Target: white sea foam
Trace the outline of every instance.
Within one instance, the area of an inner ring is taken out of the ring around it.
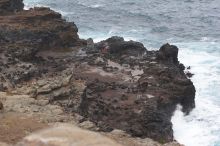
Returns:
[[[37,7],[46,7],[44,5],[36,4],[34,5],[29,3],[25,3],[24,10],[29,10],[30,8]]]
[[[196,75],[192,79],[197,91],[196,96],[196,108],[191,112],[189,116],[184,116],[179,105],[177,109],[172,118],[174,133],[175,138],[181,143],[185,144],[187,146],[220,146],[217,142],[219,142],[220,138],[220,133],[218,133],[220,130],[220,106],[219,101],[220,101],[219,97],[220,83],[220,68],[218,68],[220,62],[218,53],[206,53],[205,51],[201,51],[200,47],[201,48],[209,50],[211,45],[213,48],[213,43],[206,43],[206,47],[199,45],[204,44],[198,41],[197,46],[195,42],[193,43],[177,44],[181,48],[180,51],[179,57],[180,61],[186,65],[190,65],[192,69],[190,70]],[[217,47],[220,45],[216,43]],[[182,49],[181,47],[186,47]]]
[[[103,6],[102,4],[95,4],[90,6],[92,8],[99,8]]]
[[[24,10],[29,10],[30,8],[37,7],[48,7],[53,10],[59,13],[63,16],[65,16],[63,17],[67,16],[71,14],[76,14],[73,12],[62,11],[61,9],[56,9],[47,5],[44,5],[36,3],[36,1],[26,0],[24,0],[24,5],[25,3]],[[67,17],[64,19],[69,19]]]

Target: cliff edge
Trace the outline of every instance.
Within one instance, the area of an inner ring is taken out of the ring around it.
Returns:
[[[161,143],[171,142],[174,140],[171,119],[172,115],[175,110],[177,104],[181,104],[185,113],[188,114],[195,106],[194,100],[195,96],[195,87],[189,78],[184,73],[185,66],[178,61],[178,49],[175,45],[165,44],[157,51],[150,51],[146,49],[142,43],[133,41],[125,41],[123,38],[115,36],[97,43],[94,43],[92,39],[84,40],[79,38],[77,26],[72,22],[68,22],[62,18],[60,14],[48,8],[32,8],[29,10],[23,10],[23,4],[21,0],[0,0],[0,105],[1,115],[7,120],[7,115],[19,114],[27,116],[35,116],[40,119],[37,123],[42,122],[48,124],[59,122],[68,123],[74,123],[93,130],[101,132],[110,133],[116,129],[121,130],[134,137],[133,142],[138,137],[142,139],[151,138]],[[0,132],[1,141],[10,142],[6,135],[5,137],[4,132]],[[0,126],[0,131],[5,131],[4,126]],[[23,137],[18,137],[16,141],[20,140]]]

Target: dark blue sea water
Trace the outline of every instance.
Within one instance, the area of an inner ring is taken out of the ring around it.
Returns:
[[[181,62],[192,67],[191,71],[196,75],[192,79],[197,89],[196,100],[196,107],[189,116],[184,116],[179,107],[177,109],[172,119],[175,138],[180,142],[188,146],[220,146],[220,0],[95,0],[24,0],[27,8],[35,6],[48,6],[61,13],[69,21],[73,21],[78,25],[80,37],[85,38],[91,37],[98,41],[114,35],[124,36],[127,40],[133,39],[142,42],[149,49],[154,49],[158,48],[163,44],[168,42],[177,45],[180,49],[179,58]]]

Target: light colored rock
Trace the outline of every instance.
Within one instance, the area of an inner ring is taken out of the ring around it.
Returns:
[[[8,113],[2,112],[4,113],[0,113],[0,140],[3,142],[11,144],[19,141],[24,137],[31,133],[31,132],[44,128],[49,126],[45,123],[40,122],[39,117],[31,116],[27,114],[23,113],[19,113],[13,112]],[[1,143],[0,145],[1,146]]]
[[[33,98],[30,97],[30,95],[19,95],[9,94],[5,92],[0,92],[0,100],[4,105],[4,112],[8,112],[23,113],[30,115],[30,116],[35,115],[39,116],[41,121],[48,123],[50,123],[66,121],[73,123],[74,121],[74,117],[64,112],[62,107],[57,105],[51,105],[48,100],[37,100]]]
[[[26,137],[19,143],[16,146],[64,146],[121,146],[123,145],[118,144],[114,141],[100,134],[93,132],[85,130],[80,129],[80,128],[65,124],[66,125],[58,125],[48,129],[41,131],[38,132]]]
[[[154,98],[155,96],[149,94],[145,95],[148,97],[146,98]]]
[[[129,137],[131,135],[129,135],[124,131],[118,129],[114,129],[111,133],[111,134],[116,135],[120,137],[126,136]]]
[[[85,121],[81,123],[78,125],[82,128],[92,130],[98,130],[97,126],[92,122],[90,121]]]
[[[41,106],[45,106],[49,104],[49,100],[42,99],[40,100],[36,100],[35,104]]]
[[[0,146],[11,146],[5,143],[1,142],[0,142]]]

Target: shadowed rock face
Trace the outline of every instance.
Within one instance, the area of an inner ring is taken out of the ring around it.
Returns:
[[[60,14],[53,11],[48,8],[35,8],[25,11],[21,11],[0,16],[0,91],[31,97],[36,101],[43,100],[48,105],[52,104],[63,108],[66,113],[80,113],[84,118],[78,121],[89,120],[93,122],[103,131],[110,131],[114,129],[120,129],[125,131],[133,136],[142,137],[149,137],[161,142],[168,142],[173,140],[172,124],[170,121],[177,104],[181,104],[185,113],[189,113],[194,106],[195,89],[191,80],[187,78],[183,71],[185,67],[178,60],[178,47],[167,44],[163,45],[159,51],[148,51],[141,43],[132,41],[125,41],[120,37],[113,37],[95,44],[90,38],[87,42],[78,38],[78,30],[75,24],[62,19]],[[33,111],[37,111],[30,109],[28,112]],[[43,107],[47,105],[42,104]]]
[[[158,60],[171,62],[172,63],[177,64],[178,62],[178,48],[176,46],[168,44],[163,45],[161,48],[160,48],[158,56]]]
[[[123,53],[119,56],[111,52],[111,44],[109,53],[102,57],[115,63],[108,62],[101,65],[106,70],[113,73],[108,81],[101,78],[98,78],[92,82],[88,83],[83,95],[80,107],[79,108],[80,113],[101,127],[102,130],[106,131],[110,131],[113,129],[121,129],[129,133],[134,136],[143,137],[149,137],[161,142],[173,141],[172,123],[170,121],[172,114],[176,107],[176,104],[181,104],[183,107],[183,111],[187,113],[195,106],[194,103],[195,89],[192,83],[185,75],[182,69],[182,64],[179,64],[177,56],[178,52],[178,47],[167,45],[162,46],[159,51],[146,51],[146,53],[140,49],[139,45],[135,46],[136,50],[131,48],[137,43],[124,42],[122,38],[114,37],[101,42],[102,43],[116,42],[116,45],[123,44],[123,45],[115,48],[120,54],[120,47],[122,48]],[[130,46],[131,50],[136,52],[132,54],[140,54],[140,56],[135,58],[131,54],[130,50],[126,52],[122,46]],[[117,73],[119,77],[117,79]]]
[[[8,14],[9,13],[18,11],[23,10],[24,4],[23,5],[23,0],[0,0],[0,15]]]
[[[4,107],[2,102],[0,100],[0,110],[3,110]]]

